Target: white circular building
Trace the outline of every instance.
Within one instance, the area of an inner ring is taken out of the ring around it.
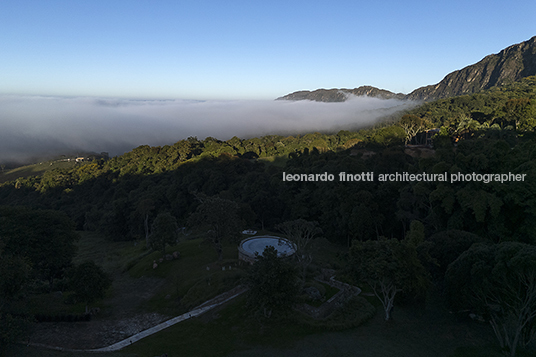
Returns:
[[[296,252],[296,247],[294,243],[284,238],[273,236],[255,236],[242,240],[238,248],[239,255],[239,259],[253,264],[255,261],[255,254],[261,255],[266,247],[271,246],[275,248],[279,257],[290,256]]]

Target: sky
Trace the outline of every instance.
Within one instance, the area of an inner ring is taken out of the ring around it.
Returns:
[[[284,103],[275,99],[295,91],[336,88],[352,88],[369,85],[399,93],[408,93],[419,87],[437,83],[448,73],[479,61],[484,57],[536,35],[536,1],[402,1],[262,1],[98,0],[84,1],[0,0],[0,161],[19,160],[45,153],[71,153],[78,150],[121,154],[140,145],[167,145],[194,135],[203,140],[207,135],[223,140],[236,136],[244,138],[277,133],[296,134],[316,131],[331,132],[373,124],[382,116],[418,104],[393,100],[386,101],[369,98],[356,98],[344,103]]]
[[[527,40],[536,34],[536,1],[369,1],[250,1],[215,1],[143,0],[40,1],[0,1],[0,94],[117,97],[121,98],[221,100],[230,99],[271,100],[294,91],[324,88],[352,88],[369,85],[396,92],[408,93],[421,86],[437,83],[448,73],[473,63],[510,45]]]

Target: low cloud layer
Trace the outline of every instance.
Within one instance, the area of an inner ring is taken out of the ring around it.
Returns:
[[[77,151],[94,152],[108,151],[111,156],[122,154],[140,145],[167,145],[194,135],[202,140],[208,135],[224,141],[232,137],[247,138],[271,134],[292,134],[312,132],[333,132],[342,129],[354,129],[368,125],[386,115],[413,106],[413,102],[362,97],[355,97],[341,103],[329,103],[305,101],[198,101],[176,100],[136,100],[80,97],[74,98],[31,96],[0,96],[0,162],[19,161],[45,154],[73,153]]]

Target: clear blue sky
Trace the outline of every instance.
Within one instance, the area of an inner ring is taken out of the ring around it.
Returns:
[[[0,94],[60,95],[73,96],[104,96],[134,98],[229,99],[272,99],[297,90],[371,85],[397,92],[407,93],[421,86],[439,82],[447,73],[478,61],[485,56],[536,35],[536,1],[344,1],[234,1],[124,0],[54,1],[5,0],[0,2]]]

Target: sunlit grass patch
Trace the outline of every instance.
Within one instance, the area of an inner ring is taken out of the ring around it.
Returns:
[[[5,170],[4,174],[0,174],[0,183],[17,180],[15,179],[19,178],[23,178],[33,176],[38,176],[42,175],[47,171],[59,168],[64,169],[68,169],[73,168],[77,163],[73,161],[69,162],[65,161],[58,161],[54,160],[35,164],[18,167],[10,170]]]

